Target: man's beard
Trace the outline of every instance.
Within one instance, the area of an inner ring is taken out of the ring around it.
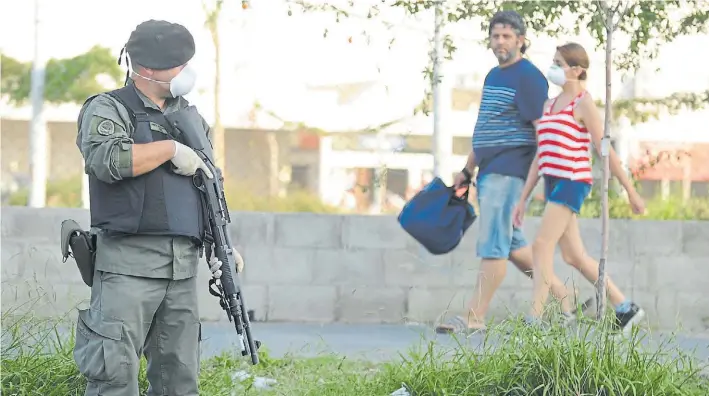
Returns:
[[[501,54],[499,53],[495,53],[499,63],[505,63],[509,61],[515,57],[516,55],[516,50],[512,49],[514,50],[508,50]]]

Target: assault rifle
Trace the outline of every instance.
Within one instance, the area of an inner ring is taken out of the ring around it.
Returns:
[[[204,213],[209,225],[204,247],[208,264],[213,253],[222,264],[221,269],[222,273],[220,279],[211,278],[209,284],[209,293],[220,299],[220,305],[225,311],[230,322],[233,321],[242,346],[242,357],[250,354],[252,362],[255,366],[259,362],[258,349],[261,343],[252,337],[249,317],[237,272],[237,259],[242,260],[237,251],[233,248],[228,227],[231,221],[225,198],[221,171],[213,162],[212,146],[205,134],[195,131],[202,131],[201,118],[193,105],[181,111],[165,115],[173,128],[176,140],[181,141],[195,151],[205,163],[213,175],[211,179],[199,168],[193,178],[193,183],[203,194]]]

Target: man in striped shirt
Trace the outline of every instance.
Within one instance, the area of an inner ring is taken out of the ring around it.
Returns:
[[[480,234],[477,246],[477,256],[482,259],[475,292],[468,306],[469,310],[467,321],[459,317],[438,327],[438,331],[469,331],[485,328],[484,319],[493,296],[506,274],[506,264],[509,259],[528,276],[532,276],[532,252],[521,230],[513,227],[513,212],[521,194],[531,163],[535,157],[537,146],[535,124],[542,114],[544,104],[548,97],[548,83],[543,73],[528,60],[522,57],[526,50],[525,36],[526,30],[522,17],[514,11],[500,11],[494,15],[489,26],[490,46],[498,60],[499,65],[491,70],[485,78],[480,107],[472,139],[473,149],[468,158],[467,165],[455,179],[456,187],[470,182],[474,169],[478,166],[477,187],[480,211],[479,220]],[[556,277],[552,281],[551,293],[562,302],[562,309],[569,319],[571,311],[566,288]]]

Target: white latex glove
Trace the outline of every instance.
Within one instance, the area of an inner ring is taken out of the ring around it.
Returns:
[[[212,277],[217,280],[221,278],[222,272],[220,269],[221,265],[222,267],[222,262],[217,259],[216,256],[212,256],[212,257],[209,262],[210,271],[212,272]]]
[[[244,267],[244,261],[242,257],[239,252],[235,249],[233,249],[233,253],[235,257],[235,261],[237,269],[237,272],[242,272]]]
[[[175,146],[175,152],[171,160],[176,168],[174,172],[181,175],[188,176],[194,175],[198,169],[202,169],[209,179],[213,178],[213,175],[207,166],[197,154],[194,150],[176,141],[173,141]]]

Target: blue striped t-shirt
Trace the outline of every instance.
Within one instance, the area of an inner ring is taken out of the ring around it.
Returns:
[[[478,176],[488,173],[492,173],[517,177],[525,180],[536,152],[536,132],[532,122],[540,118],[543,112],[543,106],[548,97],[548,81],[538,68],[527,59],[522,59],[516,63],[503,68],[494,67],[485,78],[479,112],[472,139],[475,161],[479,169]]]

